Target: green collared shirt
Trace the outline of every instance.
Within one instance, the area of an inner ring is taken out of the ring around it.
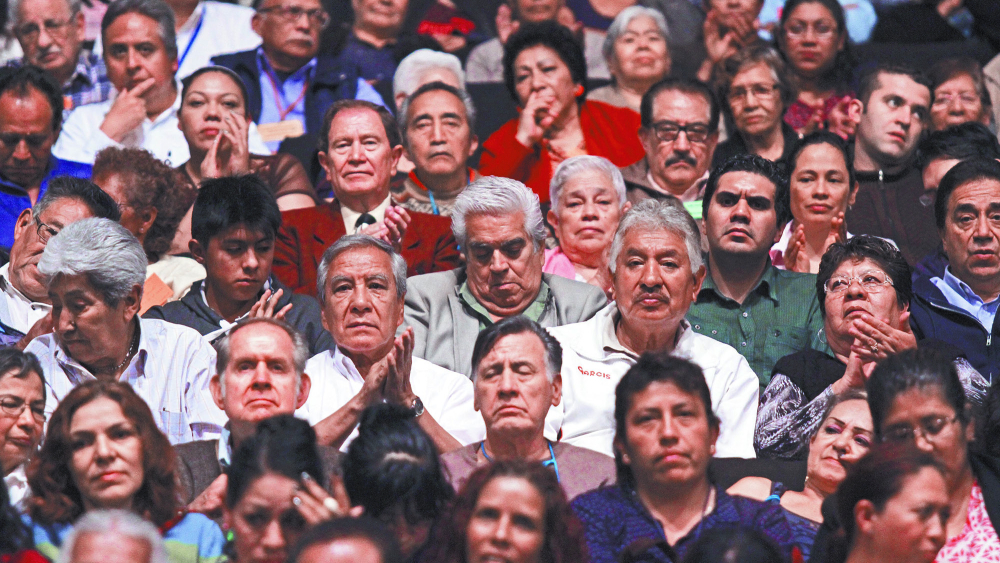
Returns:
[[[824,323],[816,296],[816,276],[777,269],[768,262],[764,274],[742,304],[721,294],[709,270],[695,303],[691,306],[687,318],[694,331],[730,345],[743,355],[759,378],[762,392],[770,380],[772,369],[780,358],[798,351],[811,348],[826,350],[825,340],[820,336]]]
[[[479,330],[481,331],[494,323],[490,314],[484,306],[478,302],[469,289],[467,280],[464,280],[459,289],[459,294],[464,304],[474,312],[479,321]],[[536,322],[538,322],[545,310],[549,297],[550,292],[548,284],[542,279],[538,293],[533,301],[521,314]]]

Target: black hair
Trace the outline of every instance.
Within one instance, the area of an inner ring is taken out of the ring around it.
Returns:
[[[552,374],[559,374],[562,366],[562,348],[558,340],[536,322],[523,315],[509,316],[495,323],[480,331],[475,342],[472,355],[472,366],[474,378],[478,371],[479,364],[483,358],[491,352],[498,341],[506,336],[528,333],[532,333],[540,339],[546,351],[546,367]]]
[[[163,0],[114,0],[108,3],[108,7],[101,21],[101,35],[105,49],[105,57],[109,46],[106,34],[107,30],[119,17],[132,13],[139,14],[157,22],[159,34],[165,50],[172,60],[177,60],[178,53],[175,28],[176,21],[173,9]]]
[[[847,142],[838,135],[826,130],[818,130],[805,136],[796,144],[789,157],[787,163],[790,178],[793,173],[797,165],[797,161],[804,149],[810,146],[822,144],[827,144],[839,150],[844,159],[848,175],[849,185],[849,193],[855,192],[856,176],[854,168],[854,158]]]
[[[276,473],[300,483],[304,471],[318,483],[324,483],[322,463],[316,447],[316,433],[308,423],[291,415],[278,415],[260,422],[257,427],[255,435],[245,440],[233,454],[229,474],[225,501],[229,508],[236,506],[253,483],[261,477],[270,472]]]
[[[951,126],[945,129],[931,133],[921,140],[918,151],[920,155],[920,169],[926,168],[931,162],[940,159],[966,160],[976,158],[1000,159],[1000,144],[995,134],[990,131],[988,127],[978,122],[967,122]]]
[[[517,58],[524,50],[537,46],[544,46],[552,49],[569,69],[573,83],[587,87],[587,68],[582,47],[569,29],[553,20],[534,23],[523,23],[517,31],[509,37],[504,46],[503,67],[504,82],[513,99],[520,103],[516,90],[514,65]]]
[[[1000,183],[1000,162],[991,158],[975,158],[960,162],[953,167],[942,177],[935,196],[935,203],[934,208],[936,225],[940,231],[944,229],[947,217],[949,199],[955,190],[971,182],[992,180]]]
[[[0,348],[0,381],[4,378],[8,372],[14,372],[9,375],[17,379],[26,379],[33,374],[38,377],[41,383],[42,394],[42,398],[46,399],[45,378],[44,373],[37,358],[33,353],[21,351],[15,347],[8,347],[6,348]]]
[[[192,84],[198,77],[211,72],[223,74],[232,80],[238,87],[241,93],[245,110],[249,116],[249,97],[247,88],[241,77],[234,71],[226,67],[215,65],[208,65],[200,68],[181,80],[182,87],[181,94],[181,101],[185,98]]]
[[[974,445],[979,452],[995,458],[1000,457],[1000,378],[996,378],[992,383],[986,395],[978,417],[978,426],[975,433],[975,440]]]
[[[651,86],[643,96],[640,103],[640,114],[641,126],[647,130],[653,126],[653,107],[656,99],[662,92],[674,91],[690,95],[701,96],[709,106],[709,121],[708,125],[710,133],[715,132],[718,128],[720,117],[720,104],[710,86],[704,82],[694,79],[667,77]]]
[[[860,78],[857,97],[864,105],[867,108],[872,93],[882,87],[881,80],[881,75],[896,75],[907,76],[915,82],[927,88],[932,93],[931,82],[924,73],[918,70],[908,66],[897,64],[882,63],[866,71]]]
[[[821,311],[825,317],[825,284],[844,261],[870,259],[886,272],[892,282],[896,294],[898,307],[909,306],[912,296],[911,268],[897,247],[884,239],[869,235],[857,235],[845,241],[832,244],[826,251],[821,259],[816,278],[816,295]]]
[[[711,206],[714,194],[722,177],[726,174],[733,172],[748,172],[764,177],[776,187],[773,202],[777,219],[777,227],[779,228],[791,219],[788,174],[784,166],[752,153],[747,153],[733,156],[712,170],[706,183],[702,204],[702,211],[703,217],[707,217],[709,208]]]
[[[62,88],[49,73],[35,66],[30,65],[18,66],[8,66],[0,67],[0,95],[7,92],[12,92],[16,97],[23,98],[29,96],[32,88],[40,92],[46,99],[52,111],[52,131],[58,132],[62,124],[64,103]]]
[[[454,489],[443,473],[437,451],[431,439],[415,421],[410,410],[398,405],[382,403],[368,408],[362,413],[357,436],[351,443],[342,462],[344,486],[353,504],[364,506],[366,514],[378,518],[391,515],[398,508],[409,523],[437,519],[454,496]]]
[[[345,540],[358,539],[366,541],[375,546],[380,555],[381,563],[403,563],[403,558],[397,540],[382,523],[369,516],[363,515],[356,518],[347,517],[334,519],[325,521],[307,530],[292,549],[288,558],[288,563],[297,563],[302,554],[309,548],[332,543],[339,540]]]
[[[89,180],[70,176],[57,176],[49,181],[45,192],[35,205],[33,212],[36,217],[41,215],[48,206],[59,199],[70,198],[80,201],[88,208],[94,217],[108,219],[116,222],[120,221],[121,211],[114,199]]]
[[[774,542],[760,531],[745,526],[733,525],[722,525],[705,530],[688,549],[680,563],[786,563],[787,559]]]
[[[202,183],[193,207],[191,225],[192,238],[206,248],[211,239],[226,230],[238,225],[243,225],[246,229],[260,232],[270,239],[274,239],[281,225],[281,213],[269,188],[260,178],[252,174],[222,177],[206,180]]]
[[[787,61],[783,37],[785,24],[797,7],[803,4],[812,3],[820,4],[830,12],[836,24],[838,36],[845,37],[844,47],[836,54],[832,68],[824,78],[823,82],[833,87],[837,93],[846,93],[850,88],[856,62],[846,24],[846,17],[844,9],[837,0],[788,0],[780,12],[780,19],[778,27],[774,33],[775,45]]]
[[[616,387],[614,416],[615,422],[615,441],[623,444],[627,443],[626,430],[627,426],[626,419],[632,404],[633,397],[657,382],[671,383],[685,393],[698,397],[701,401],[710,427],[719,429],[720,421],[712,409],[711,394],[702,370],[698,365],[690,361],[672,356],[665,352],[648,352],[641,355],[638,361],[626,373]],[[630,467],[623,462],[621,452],[615,447],[615,460],[618,484],[634,488],[635,480]]]
[[[0,484],[0,556],[7,556],[14,555],[24,550],[34,548],[33,534],[25,524],[17,510],[10,503],[9,493],[5,485]]]

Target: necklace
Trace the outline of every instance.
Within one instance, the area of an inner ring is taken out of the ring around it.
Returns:
[[[139,328],[137,324],[136,329],[133,337],[132,342],[124,360],[114,368],[114,373],[118,373],[131,359],[135,353],[136,353],[139,339]]]

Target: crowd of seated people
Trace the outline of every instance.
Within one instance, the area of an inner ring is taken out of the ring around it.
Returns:
[[[985,0],[9,0],[0,21],[0,563],[493,563],[1000,563],[1000,20]]]

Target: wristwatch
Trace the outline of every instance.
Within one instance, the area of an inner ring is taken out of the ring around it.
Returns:
[[[418,397],[416,397],[410,407],[412,413],[414,418],[420,417],[424,412],[424,406],[421,399]]]

